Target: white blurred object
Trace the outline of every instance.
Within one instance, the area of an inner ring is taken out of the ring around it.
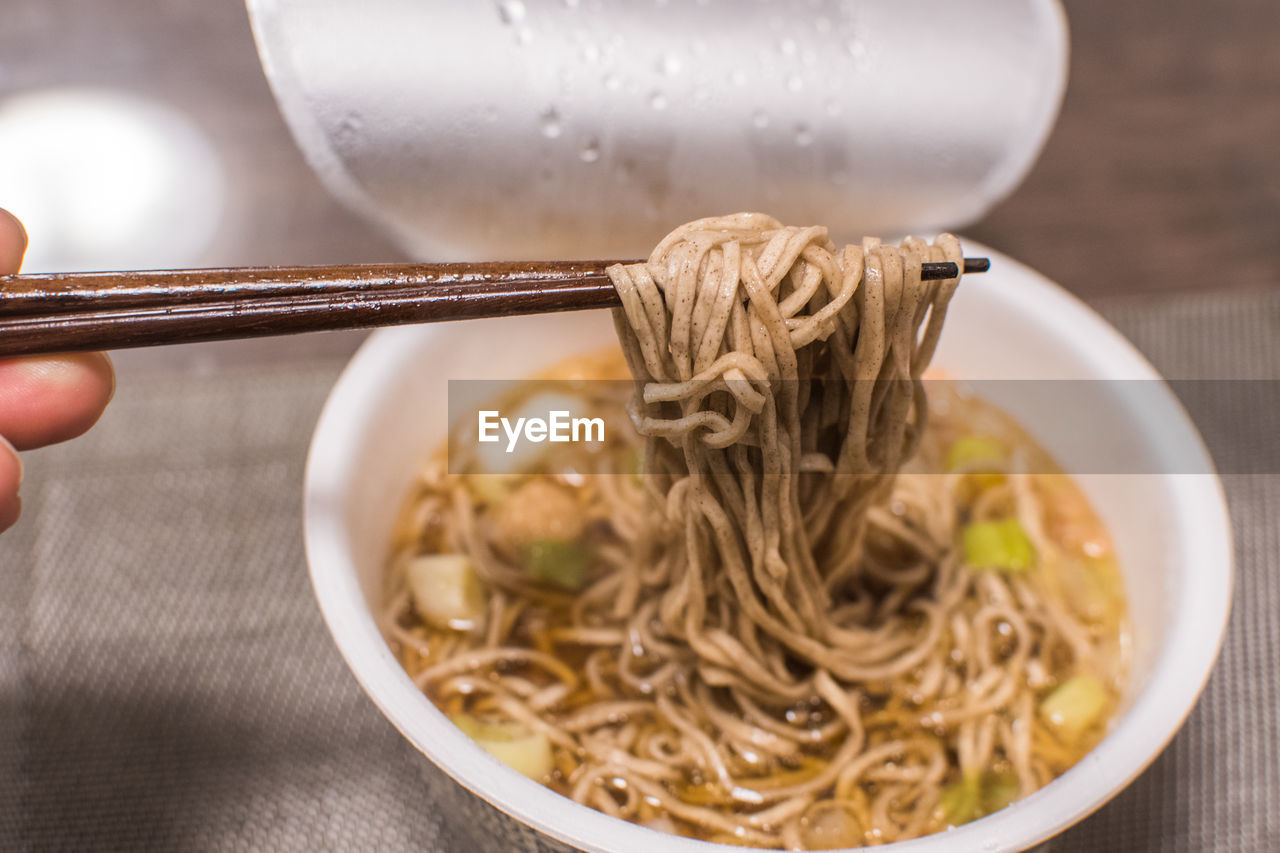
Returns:
[[[992,0],[980,4],[933,0],[815,0],[803,3],[736,0],[579,0],[493,0],[463,3],[444,0],[248,0],[264,67],[299,145],[330,190],[351,207],[383,225],[413,256],[440,259],[643,256],[674,225],[693,218],[745,209],[764,210],[788,222],[829,224],[839,239],[960,227],[977,219],[1017,185],[1038,154],[1058,111],[1066,80],[1067,38],[1064,15],[1056,0]]]
[[[24,220],[30,239],[24,272],[180,267],[194,265],[210,244],[221,219],[226,194],[225,177],[215,151],[203,134],[189,119],[167,105],[124,92],[102,89],[56,88],[23,93],[0,101],[0,205]]]

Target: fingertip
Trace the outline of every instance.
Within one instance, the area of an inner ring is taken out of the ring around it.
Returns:
[[[15,525],[20,518],[22,505],[22,499],[18,494],[10,495],[7,500],[0,501],[0,533],[2,533]]]
[[[21,511],[21,499],[19,495],[19,489],[22,479],[22,464],[17,452],[4,438],[0,436],[0,533],[15,524]]]
[[[0,431],[15,447],[25,450],[71,439],[85,432],[96,423],[115,391],[114,372],[109,358],[104,353],[79,353],[46,358],[21,359],[0,363]]]
[[[15,273],[19,270],[28,244],[28,238],[24,227],[19,219],[7,210],[0,208],[0,275]]]
[[[98,404],[99,414],[114,397],[116,389],[116,378],[113,364],[108,354],[104,352],[79,353],[86,371],[96,379],[99,396]]]

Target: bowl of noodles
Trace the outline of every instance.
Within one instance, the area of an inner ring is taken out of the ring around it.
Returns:
[[[1229,610],[1232,576],[1231,532],[1221,487],[1195,428],[1152,366],[1103,319],[1045,278],[997,252],[965,242],[966,253],[992,257],[987,276],[926,281],[922,265],[961,259],[955,237],[835,247],[821,228],[790,228],[756,213],[695,221],[671,233],[645,264],[610,268],[622,309],[384,330],[367,341],[338,382],[319,421],[308,461],[305,518],[307,552],[317,599],[336,642],[366,692],[408,740],[457,784],[441,786],[441,808],[476,849],[707,850],[718,844],[777,849],[842,849],[889,843],[902,850],[1026,850],[1098,809],[1152,762],[1189,714],[1216,658]],[[486,414],[548,425],[557,411],[602,427],[597,438],[524,443],[484,440]],[[1107,436],[1111,457],[1079,437]]]

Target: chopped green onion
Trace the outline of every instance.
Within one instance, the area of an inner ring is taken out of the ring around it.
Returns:
[[[541,539],[533,542],[525,548],[525,565],[530,576],[538,580],[551,583],[570,590],[577,590],[582,587],[591,556],[589,549],[581,543],[557,539]]]
[[[483,585],[475,573],[468,557],[458,554],[437,554],[414,557],[406,566],[406,578],[415,609],[428,623],[440,629],[469,630],[481,623],[485,614],[485,597]]]
[[[965,560],[971,566],[983,568],[994,568],[1010,571],[1025,571],[1035,566],[1036,552],[1033,544],[1021,524],[1015,518],[996,521],[973,522],[964,528],[962,535]]]
[[[545,733],[533,731],[518,723],[492,723],[483,721],[464,713],[453,716],[452,722],[487,752],[519,772],[535,780],[543,780],[552,773],[553,763],[550,740]]]
[[[1014,773],[990,772],[984,775],[982,794],[984,815],[993,813],[1002,809],[1009,805],[1017,799],[1021,793],[1021,783]]]
[[[981,817],[980,775],[969,771],[958,781],[946,787],[940,797],[939,804],[943,818],[949,826],[959,826]]]
[[[474,473],[465,475],[465,483],[469,490],[476,499],[484,503],[493,504],[502,500],[512,493],[520,482],[520,477],[515,475],[499,474]]]
[[[520,475],[534,472],[554,445],[545,441],[519,440],[512,442],[499,426],[496,411],[486,421],[488,438],[480,442],[478,434],[467,444],[474,452],[472,465],[477,473],[501,475]],[[550,421],[553,413],[564,412],[570,425],[573,420],[587,416],[589,411],[588,402],[576,395],[551,391],[539,391],[519,402],[514,411],[503,411],[502,415],[512,426],[538,419],[545,423]]]
[[[864,831],[857,817],[847,803],[831,800],[820,800],[803,813],[800,823],[800,838],[806,850],[832,850],[863,846],[866,840]]]
[[[972,471],[978,469],[999,469],[1004,465],[1005,453],[999,442],[991,438],[983,436],[965,436],[954,441],[948,450],[947,459],[947,467],[949,471]]]
[[[1040,706],[1040,714],[1048,726],[1063,739],[1069,742],[1078,742],[1081,736],[1099,721],[1109,703],[1109,697],[1105,688],[1097,678],[1089,675],[1079,675],[1069,679],[1058,687],[1043,700]]]
[[[965,773],[961,779],[945,788],[939,800],[941,815],[948,825],[959,826],[1003,809],[1017,798],[1021,791],[1021,786],[1016,776],[1010,773],[974,770]]]

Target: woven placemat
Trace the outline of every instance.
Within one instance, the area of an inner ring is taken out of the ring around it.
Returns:
[[[416,753],[365,697],[335,650],[311,596],[302,552],[300,502],[305,450],[317,415],[341,363],[229,369],[196,379],[172,376],[124,381],[103,423],[77,442],[28,455],[24,521],[0,539],[0,849],[390,850],[459,851],[499,849],[440,806],[457,788]],[[1207,690],[1177,739],[1141,778],[1099,813],[1049,844],[1051,851],[1275,851],[1280,842],[1280,479],[1274,474],[1225,477],[1237,539],[1239,573],[1228,639]],[[1100,306],[1168,376],[1280,379],[1280,293],[1114,302]],[[1240,448],[1224,439],[1211,448],[1227,470],[1244,470]],[[1192,412],[1212,436],[1214,411]]]

